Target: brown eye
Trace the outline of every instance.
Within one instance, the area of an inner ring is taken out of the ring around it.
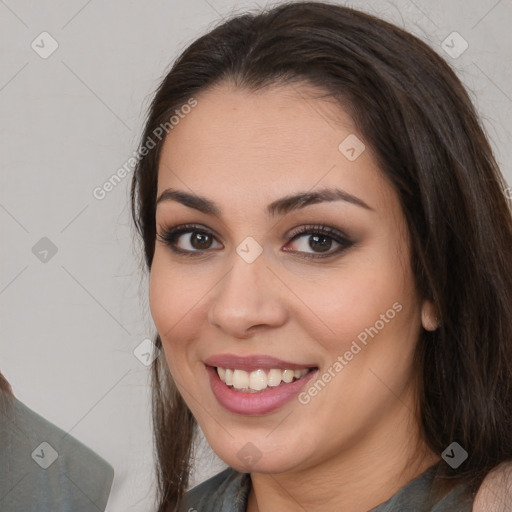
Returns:
[[[295,231],[287,245],[294,244],[299,248],[292,250],[285,248],[285,252],[295,253],[304,258],[325,258],[339,254],[354,244],[351,240],[339,230],[325,226],[303,226]],[[210,232],[196,225],[183,225],[177,227],[164,229],[162,234],[158,233],[157,238],[170,247],[173,252],[186,256],[199,256],[207,253],[214,249],[222,248],[221,243],[215,248],[216,237]],[[333,243],[338,245],[331,251]],[[305,239],[299,243],[295,241]]]
[[[212,241],[212,237],[208,234],[195,232],[191,232],[189,242],[191,246],[198,250],[208,249],[210,246]]]
[[[321,253],[329,250],[332,245],[333,240],[327,236],[321,235],[311,235],[309,241],[309,246],[314,250],[318,249]]]
[[[347,236],[330,227],[322,226],[304,226],[294,233],[291,241],[298,249],[288,252],[294,252],[303,253],[304,257],[326,257],[337,254],[343,251],[353,245]],[[333,243],[339,246],[330,252]],[[298,242],[296,241],[301,239],[305,240]]]
[[[157,234],[157,238],[170,247],[175,252],[183,254],[190,254],[204,252],[212,248],[212,245],[215,240],[213,234],[205,230],[192,226],[181,226],[179,227],[165,230],[163,234]]]

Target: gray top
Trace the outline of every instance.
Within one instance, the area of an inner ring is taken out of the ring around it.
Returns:
[[[112,466],[86,446],[30,409],[17,399],[8,396],[0,390],[0,511],[5,512],[104,512],[115,473]]]
[[[192,510],[203,512],[246,512],[248,496],[251,488],[250,473],[241,473],[231,468],[227,469],[195,487],[186,493],[184,501],[179,510],[185,512]],[[432,466],[423,473],[409,482],[387,501],[367,512],[471,512],[473,499],[464,485],[459,485],[451,491],[443,498],[429,508],[426,504],[429,497],[430,485],[439,463]]]

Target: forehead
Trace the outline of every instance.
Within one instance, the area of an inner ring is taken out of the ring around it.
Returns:
[[[254,92],[237,88],[229,84],[223,84],[196,96],[197,104],[174,128],[166,138],[160,160],[158,182],[158,195],[168,187],[184,189],[203,196],[216,197],[220,203],[233,203],[238,198],[245,198],[245,203],[262,200],[266,203],[273,198],[300,191],[326,187],[341,187],[349,193],[360,196],[367,203],[384,200],[392,194],[376,164],[368,145],[355,160],[350,160],[340,147],[347,140],[362,144],[356,148],[359,152],[364,144],[350,116],[331,100],[319,97],[319,92],[296,84],[269,88]]]
[[[304,88],[293,85],[267,88],[256,92],[249,91],[225,84],[196,96],[197,105],[169,134],[164,145],[163,161],[195,162],[214,158],[216,163],[231,160],[246,160],[261,172],[270,164],[288,162],[297,164],[307,156],[318,158],[319,152],[328,149],[327,158],[336,153],[340,135],[354,133],[353,123],[350,117],[338,108],[334,116],[335,104],[326,100],[313,99]],[[261,162],[259,167],[255,159]],[[196,150],[191,152],[191,146]]]

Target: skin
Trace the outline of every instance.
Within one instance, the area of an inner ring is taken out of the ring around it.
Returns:
[[[512,502],[512,462],[505,462],[494,468],[486,477],[482,483],[475,497],[473,508],[473,512],[506,512]]]
[[[158,203],[156,214],[157,232],[162,235],[167,228],[191,222],[212,233],[210,245],[182,233],[175,245],[200,255],[193,257],[174,254],[169,246],[157,239],[150,279],[150,307],[171,372],[182,395],[216,454],[234,469],[251,473],[252,486],[247,511],[346,510],[365,512],[390,498],[404,485],[440,459],[428,450],[419,434],[412,359],[420,328],[436,329],[434,305],[418,296],[410,264],[410,240],[397,195],[377,166],[369,145],[355,161],[349,161],[337,148],[350,133],[362,140],[348,114],[326,99],[313,98],[307,85],[273,87],[254,93],[223,84],[196,97],[199,104],[166,137],[158,173],[158,197],[168,187],[209,197],[222,209],[220,219],[170,200]],[[224,410],[212,392],[203,360],[223,352],[241,355],[264,354],[301,364],[315,364],[321,376],[366,328],[372,326],[396,302],[403,308],[306,406],[295,399],[274,412],[256,416],[244,416]],[[367,203],[369,209],[344,201],[323,202],[271,219],[264,212],[269,203],[284,196],[326,187],[338,187]],[[322,255],[321,249],[309,245],[312,235],[306,233],[293,240],[290,234],[294,228],[319,224],[344,231],[354,244],[337,254],[340,245],[332,239],[329,258],[307,259],[300,255]],[[250,235],[264,250],[251,265],[237,254],[236,247]],[[236,454],[250,441],[262,456],[250,466]]]

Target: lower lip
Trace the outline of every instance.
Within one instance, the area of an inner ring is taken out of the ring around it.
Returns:
[[[265,391],[255,393],[251,393],[236,391],[231,387],[226,385],[219,377],[216,368],[209,366],[205,366],[209,375],[211,387],[214,394],[219,403],[227,410],[234,413],[248,415],[259,415],[269,413],[278,409],[293,399],[317,372],[316,368],[299,379],[287,384],[281,384],[275,387],[271,387]]]

